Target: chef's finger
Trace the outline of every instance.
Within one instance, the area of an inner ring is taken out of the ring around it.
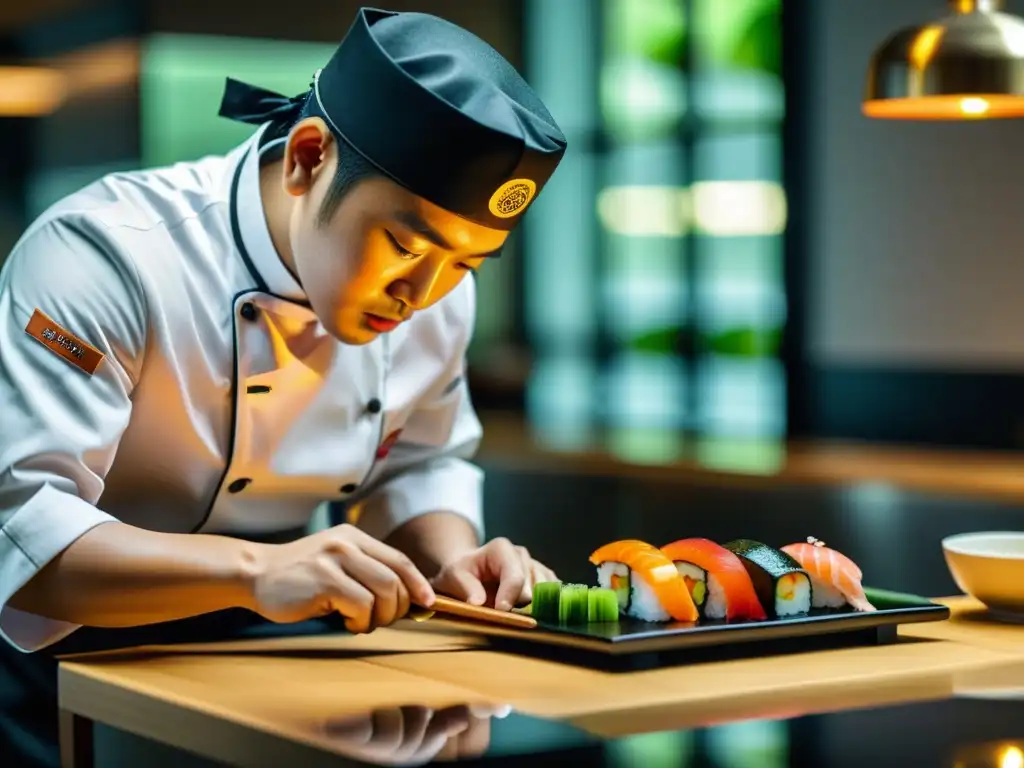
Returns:
[[[525,547],[519,546],[516,549],[519,555],[525,577],[520,594],[514,604],[522,605],[529,604],[532,600],[532,589],[534,582],[534,563],[528,551]]]
[[[345,572],[339,564],[331,560],[325,560],[321,565],[322,588],[333,609],[345,617],[345,626],[352,633],[364,633],[369,631],[372,623],[375,596],[361,584]]]
[[[329,738],[336,741],[359,746],[367,744],[373,735],[373,723],[371,714],[360,714],[351,716],[329,720],[323,724],[324,734]]]
[[[455,705],[437,711],[433,718],[428,732],[441,732],[449,736],[457,735],[465,730],[471,716],[467,705]]]
[[[404,706],[400,709],[403,720],[403,736],[401,744],[394,752],[392,756],[396,763],[404,765],[409,759],[415,759],[418,754],[433,716],[433,711],[429,708],[422,706]]]
[[[487,750],[490,744],[491,734],[491,718],[475,718],[471,717],[467,729],[457,737],[458,743],[458,756],[461,758],[482,756]]]
[[[544,582],[561,581],[553,570],[534,560],[532,564],[533,578],[533,584]]]
[[[434,583],[437,591],[473,605],[483,605],[487,600],[487,591],[482,582],[473,574],[461,567],[453,567],[444,570],[435,579]]]
[[[358,544],[365,553],[384,564],[393,571],[401,578],[414,602],[421,606],[428,608],[433,604],[434,592],[428,580],[415,565],[410,558],[403,553],[364,533],[358,540]]]
[[[340,557],[340,564],[345,571],[374,595],[373,626],[388,626],[405,613],[399,612],[403,604],[408,611],[409,598],[407,590],[397,574],[379,561],[367,555],[353,544],[350,551]]]
[[[495,599],[494,607],[500,610],[509,610],[517,603],[522,594],[527,575],[517,549],[506,539],[495,539],[489,545],[492,549],[488,559],[492,570],[498,576],[499,584]]]
[[[476,703],[468,705],[468,711],[473,717],[480,718],[491,717],[497,719],[505,719],[513,710],[512,706],[507,704]]]
[[[370,743],[375,747],[375,754],[383,756],[390,756],[402,746],[404,734],[405,722],[401,709],[397,708],[375,710],[372,715],[374,730]]]
[[[450,737],[445,745],[435,756],[435,761],[456,761],[468,756],[479,756],[485,752],[490,742],[490,720],[486,718],[478,718],[470,715],[466,722],[466,728],[457,734]]]
[[[457,756],[459,735],[466,731],[469,726],[470,715],[466,706],[453,706],[437,712],[431,722],[420,749],[418,757],[432,759],[443,756],[450,751]]]

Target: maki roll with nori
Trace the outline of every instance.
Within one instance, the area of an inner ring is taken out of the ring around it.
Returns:
[[[810,612],[813,596],[811,579],[808,574],[793,557],[758,541],[739,539],[722,545],[738,556],[746,569],[762,606],[771,617],[780,618],[803,616]]]

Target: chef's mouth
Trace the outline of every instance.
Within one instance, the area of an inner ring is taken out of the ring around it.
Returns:
[[[371,313],[364,313],[365,324],[372,330],[379,332],[387,332],[392,330],[401,324],[402,320],[373,314]]]

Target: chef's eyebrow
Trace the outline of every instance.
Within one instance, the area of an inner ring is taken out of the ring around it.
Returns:
[[[448,251],[455,250],[450,243],[435,229],[420,216],[416,213],[412,211],[400,211],[395,217],[397,221],[410,230],[424,237],[438,247]]]
[[[450,251],[455,250],[453,246],[434,228],[417,213],[409,210],[399,211],[395,218],[398,222],[415,233],[422,236],[439,248]],[[475,255],[469,258],[496,258],[501,255],[502,247],[492,252]]]

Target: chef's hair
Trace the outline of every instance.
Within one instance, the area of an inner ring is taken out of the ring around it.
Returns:
[[[316,224],[320,227],[328,226],[344,198],[359,181],[385,175],[347,140],[333,129],[331,133],[337,144],[338,163],[333,178],[317,213]],[[279,120],[273,121],[267,132],[266,138],[273,143],[281,142],[283,144],[292,128],[311,114],[310,107],[315,100],[312,88],[306,95],[301,112],[290,120]]]
[[[346,139],[335,134],[334,138],[338,145],[338,155],[337,168],[318,211],[316,222],[319,227],[327,227],[344,198],[358,182],[377,176],[383,176],[382,172],[353,147]]]

